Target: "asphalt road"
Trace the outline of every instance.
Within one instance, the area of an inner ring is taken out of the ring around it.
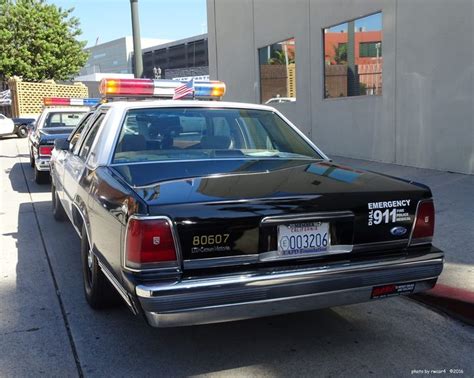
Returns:
[[[474,329],[406,298],[398,298],[355,305],[247,321],[172,329],[154,329],[147,326],[142,318],[133,316],[124,306],[111,310],[96,312],[88,307],[83,296],[78,237],[69,223],[58,223],[53,220],[50,209],[50,187],[35,185],[32,170],[29,166],[26,140],[11,138],[0,141],[0,376],[84,376],[88,377],[111,376],[191,376],[203,375],[224,376],[337,376],[364,377],[474,375]],[[448,369],[461,369],[464,374],[450,374]],[[445,368],[446,374],[430,373]]]

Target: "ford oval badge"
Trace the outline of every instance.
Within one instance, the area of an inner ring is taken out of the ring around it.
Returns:
[[[404,227],[398,226],[400,227],[393,227],[390,231],[392,235],[397,236],[402,236],[406,234],[407,230],[405,227]]]

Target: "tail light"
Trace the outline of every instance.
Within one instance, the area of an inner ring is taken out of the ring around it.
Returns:
[[[173,235],[171,221],[166,218],[132,218],[128,221],[125,246],[125,267],[138,270],[162,268],[178,267],[176,246]]]
[[[55,146],[39,146],[39,155],[44,156],[51,156],[52,151],[54,147]]]
[[[410,244],[413,245],[431,243],[433,236],[434,232],[435,218],[435,212],[434,205],[432,200],[423,200],[418,203],[415,219],[414,227],[413,227]]]

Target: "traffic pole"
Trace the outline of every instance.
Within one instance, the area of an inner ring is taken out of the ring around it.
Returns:
[[[141,78],[143,75],[143,65],[141,43],[140,30],[139,19],[138,4],[138,0],[130,0],[131,8],[132,32],[133,38],[134,60],[134,76],[137,78]]]

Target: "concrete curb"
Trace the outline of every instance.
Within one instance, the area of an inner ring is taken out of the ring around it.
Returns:
[[[426,292],[415,294],[411,296],[414,299],[438,309],[466,323],[474,326],[474,292],[459,288],[449,286],[441,284],[437,284],[434,288]]]

